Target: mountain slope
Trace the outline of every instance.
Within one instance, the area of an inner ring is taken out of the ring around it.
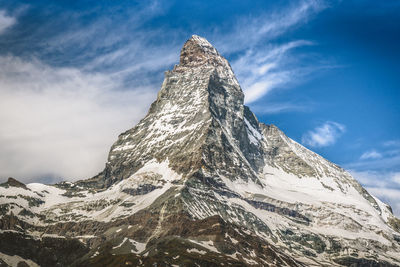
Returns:
[[[182,48],[179,65],[166,72],[162,87],[148,113],[135,127],[121,134],[111,148],[105,169],[93,178],[72,183],[65,182],[55,185],[29,184],[25,186],[11,179],[0,187],[1,214],[0,225],[1,229],[0,258],[21,257],[43,266],[117,266],[121,265],[166,266],[176,265],[183,266],[244,266],[396,266],[400,265],[400,221],[393,216],[389,207],[368,193],[349,173],[290,139],[275,126],[260,123],[248,107],[243,105],[244,95],[229,64],[206,39],[193,35]]]

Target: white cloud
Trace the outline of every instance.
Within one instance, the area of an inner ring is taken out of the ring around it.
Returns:
[[[369,159],[375,159],[382,158],[382,154],[378,152],[375,150],[365,151],[361,156],[360,159],[364,160]]]
[[[37,60],[28,62],[12,56],[0,57],[0,124],[2,128],[0,135],[0,177],[12,176],[27,182],[46,174],[61,177],[71,180],[93,176],[104,167],[109,148],[119,133],[134,125],[143,115],[156,94],[155,88],[135,88],[135,90],[122,90],[121,80],[101,73],[86,73],[80,70],[72,68],[59,68],[51,67]]]
[[[10,27],[16,23],[16,19],[14,17],[7,15],[5,11],[4,10],[0,10],[0,34],[2,34],[6,29]]]
[[[302,136],[302,143],[314,147],[323,147],[328,146],[334,144],[339,137],[345,132],[345,126],[337,122],[327,121],[322,125],[317,127],[313,130],[309,131]]]

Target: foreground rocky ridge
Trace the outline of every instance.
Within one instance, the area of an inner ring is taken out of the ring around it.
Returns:
[[[249,108],[243,105],[244,95],[229,64],[206,39],[194,35],[185,44],[181,51],[180,64],[165,73],[165,79],[156,101],[152,104],[148,113],[135,127],[121,134],[112,147],[104,170],[93,178],[72,183],[65,182],[52,186],[37,184],[24,185],[12,179],[0,186],[1,215],[0,224],[0,257],[8,264],[25,258],[27,264],[46,266],[151,266],[156,263],[160,266],[333,266],[400,266],[400,222],[391,212],[390,207],[373,197],[346,171],[293,141],[275,126],[259,123]]]

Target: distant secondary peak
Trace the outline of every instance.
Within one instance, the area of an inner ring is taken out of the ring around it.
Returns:
[[[5,183],[9,186],[18,187],[22,188],[27,189],[26,185],[23,183],[11,177],[9,177],[7,182]]]
[[[186,66],[190,67],[193,66],[197,66],[205,64],[220,65],[223,59],[215,48],[204,38],[197,35],[193,35],[190,39],[186,41],[181,51],[180,58],[180,66]]]

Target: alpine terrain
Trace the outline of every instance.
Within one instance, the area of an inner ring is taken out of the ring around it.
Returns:
[[[144,118],[133,128],[121,134],[111,148],[104,170],[92,179],[48,185],[34,183],[24,184],[12,178],[0,185],[0,266],[400,266],[400,220],[393,215],[390,207],[367,192],[348,172],[295,142],[275,126],[261,123],[244,103],[244,95],[227,60],[204,38],[194,35],[184,45],[181,51],[179,64],[165,74],[165,79],[155,101]]]

